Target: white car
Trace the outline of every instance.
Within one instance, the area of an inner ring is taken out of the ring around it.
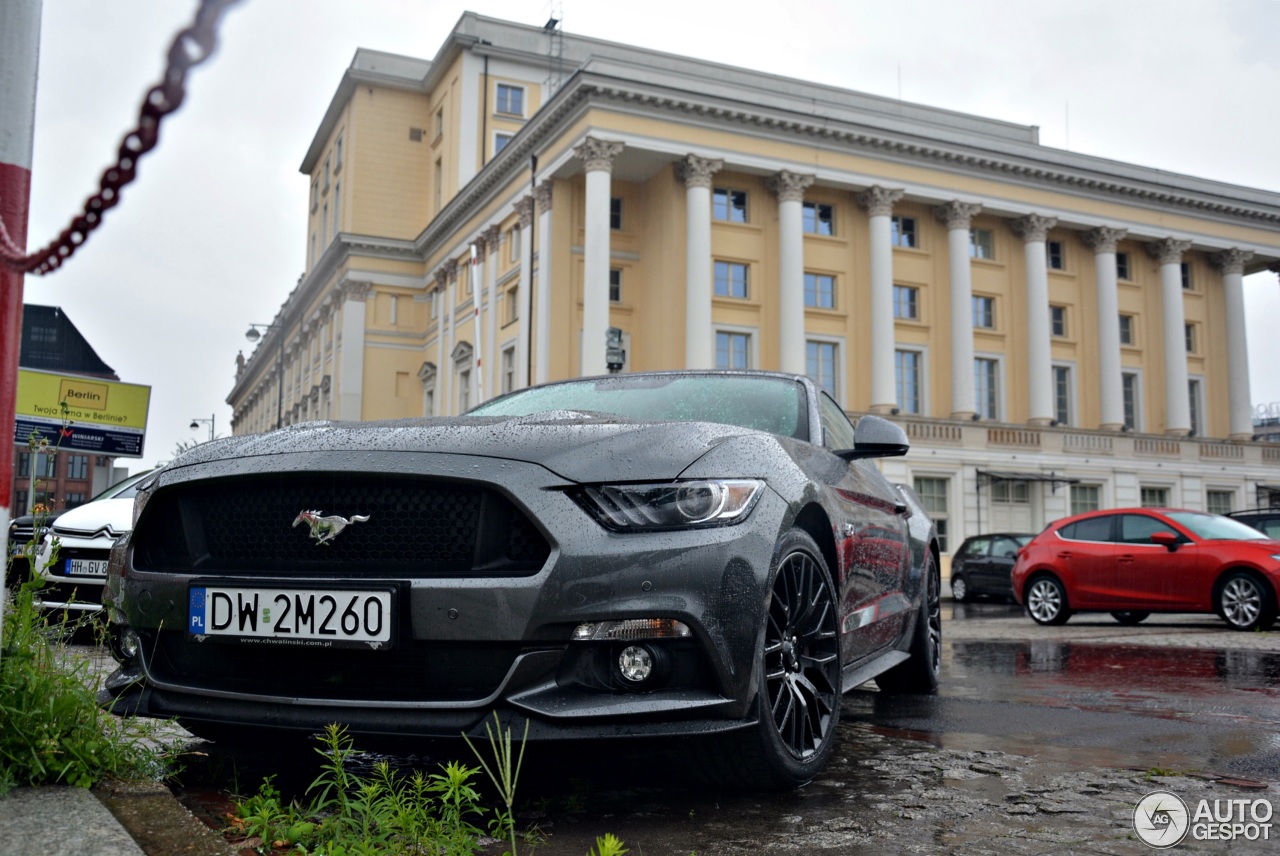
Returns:
[[[90,502],[60,514],[42,539],[37,555],[37,565],[46,585],[35,594],[37,605],[45,609],[84,612],[100,611],[102,587],[105,581],[110,550],[116,539],[131,530],[134,500],[138,485],[153,471],[149,470],[129,477],[112,486]],[[60,545],[55,557],[53,548],[55,537]]]

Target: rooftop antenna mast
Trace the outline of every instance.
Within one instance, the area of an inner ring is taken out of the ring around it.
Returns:
[[[561,3],[557,0],[552,0],[548,4],[548,17],[543,29],[549,36],[548,53],[548,61],[549,75],[545,83],[547,92],[544,102],[557,92],[563,80],[564,74],[564,52],[562,23],[563,15]]]

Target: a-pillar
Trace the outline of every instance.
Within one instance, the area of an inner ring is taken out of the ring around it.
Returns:
[[[609,325],[610,212],[612,164],[623,148],[623,143],[587,137],[573,151],[583,161],[586,175],[585,200],[585,235],[583,285],[583,320],[580,361],[580,376],[600,375],[606,373],[606,338]]]
[[[714,332],[712,325],[713,265],[711,242],[711,196],[713,175],[723,167],[723,161],[690,155],[677,164],[677,177],[684,182],[686,190],[686,266],[685,367],[689,369],[711,369],[715,367]]]
[[[769,183],[771,189],[778,197],[779,219],[779,350],[778,367],[780,371],[796,374],[805,374],[807,366],[805,344],[803,201],[804,191],[815,182],[813,176],[781,171],[773,176]]]
[[[1101,430],[1120,431],[1124,426],[1124,409],[1116,257],[1117,244],[1127,236],[1127,230],[1108,227],[1100,227],[1081,234],[1081,241],[1094,252],[1095,270],[1098,342],[1100,426]]]
[[[1244,265],[1254,256],[1252,252],[1233,248],[1210,257],[1211,263],[1222,272],[1226,313],[1227,365],[1229,405],[1229,438],[1233,440],[1250,440],[1253,435],[1252,413],[1243,282]]]
[[[520,228],[520,261],[517,297],[518,305],[516,377],[514,389],[525,388],[530,382],[530,341],[532,305],[532,249],[530,239],[530,227],[533,222],[534,201],[532,196],[525,196],[516,202],[515,207]]]
[[[1023,240],[1027,307],[1027,361],[1029,404],[1028,423],[1032,425],[1049,425],[1055,420],[1051,351],[1051,334],[1046,243],[1048,232],[1058,224],[1056,218],[1030,214],[1009,222],[1010,228]]]
[[[545,383],[548,379],[550,356],[551,271],[552,179],[548,179],[537,185],[535,195],[538,212],[538,259],[536,304],[534,313],[536,324],[534,340],[535,346],[534,375],[535,383]]]
[[[979,204],[954,201],[935,208],[936,217],[945,223],[948,230],[948,244],[951,344],[951,418],[956,419],[970,419],[976,416],[974,365],[974,345],[972,319],[972,295],[970,253],[970,234],[971,220],[982,210]]]
[[[881,413],[893,411],[897,406],[894,357],[895,335],[895,323],[893,311],[893,254],[891,220],[893,205],[905,195],[903,190],[873,186],[857,194],[856,202],[869,213],[870,285],[871,411]]]
[[[339,419],[343,421],[357,421],[363,418],[362,407],[366,308],[366,300],[372,284],[366,282],[351,282],[342,287],[344,301],[342,311],[342,344],[339,368]]]
[[[1187,363],[1185,341],[1185,318],[1183,302],[1181,270],[1182,255],[1191,245],[1191,241],[1166,238],[1146,245],[1149,254],[1159,262],[1162,306],[1165,388],[1165,433],[1174,436],[1187,436],[1191,430]]]

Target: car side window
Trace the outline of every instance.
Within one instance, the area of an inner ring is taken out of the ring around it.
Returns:
[[[982,556],[987,555],[991,539],[986,537],[977,537],[972,539],[961,551],[961,556],[965,557],[978,556]]]
[[[1015,540],[1006,537],[996,538],[993,544],[991,552],[994,557],[1001,558],[1016,558],[1017,553],[1019,546]]]
[[[1180,538],[1179,533],[1171,527],[1159,520],[1145,515],[1127,514],[1120,517],[1120,542],[1132,544],[1151,544],[1151,534],[1158,532],[1165,532]]]
[[[819,399],[821,422],[823,433],[823,445],[828,448],[835,449],[850,449],[854,447],[854,428],[842,409],[826,393],[822,393]]]
[[[1105,515],[1103,516],[1084,519],[1063,527],[1058,532],[1059,536],[1069,540],[1099,542],[1108,542],[1112,540],[1112,523],[1115,515]]]

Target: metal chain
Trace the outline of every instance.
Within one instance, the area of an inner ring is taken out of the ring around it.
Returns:
[[[161,120],[181,105],[185,96],[185,82],[188,70],[208,59],[217,46],[217,28],[223,11],[241,0],[202,0],[192,25],[177,33],[169,49],[167,66],[162,81],[148,91],[141,106],[137,127],[124,136],[118,149],[116,163],[102,173],[98,192],[86,200],[83,210],[57,238],[42,249],[27,255],[17,246],[0,217],[0,263],[20,272],[42,274],[55,270],[85,242],[91,232],[100,225],[105,212],[119,203],[121,189],[135,179],[139,159],[157,145]]]

